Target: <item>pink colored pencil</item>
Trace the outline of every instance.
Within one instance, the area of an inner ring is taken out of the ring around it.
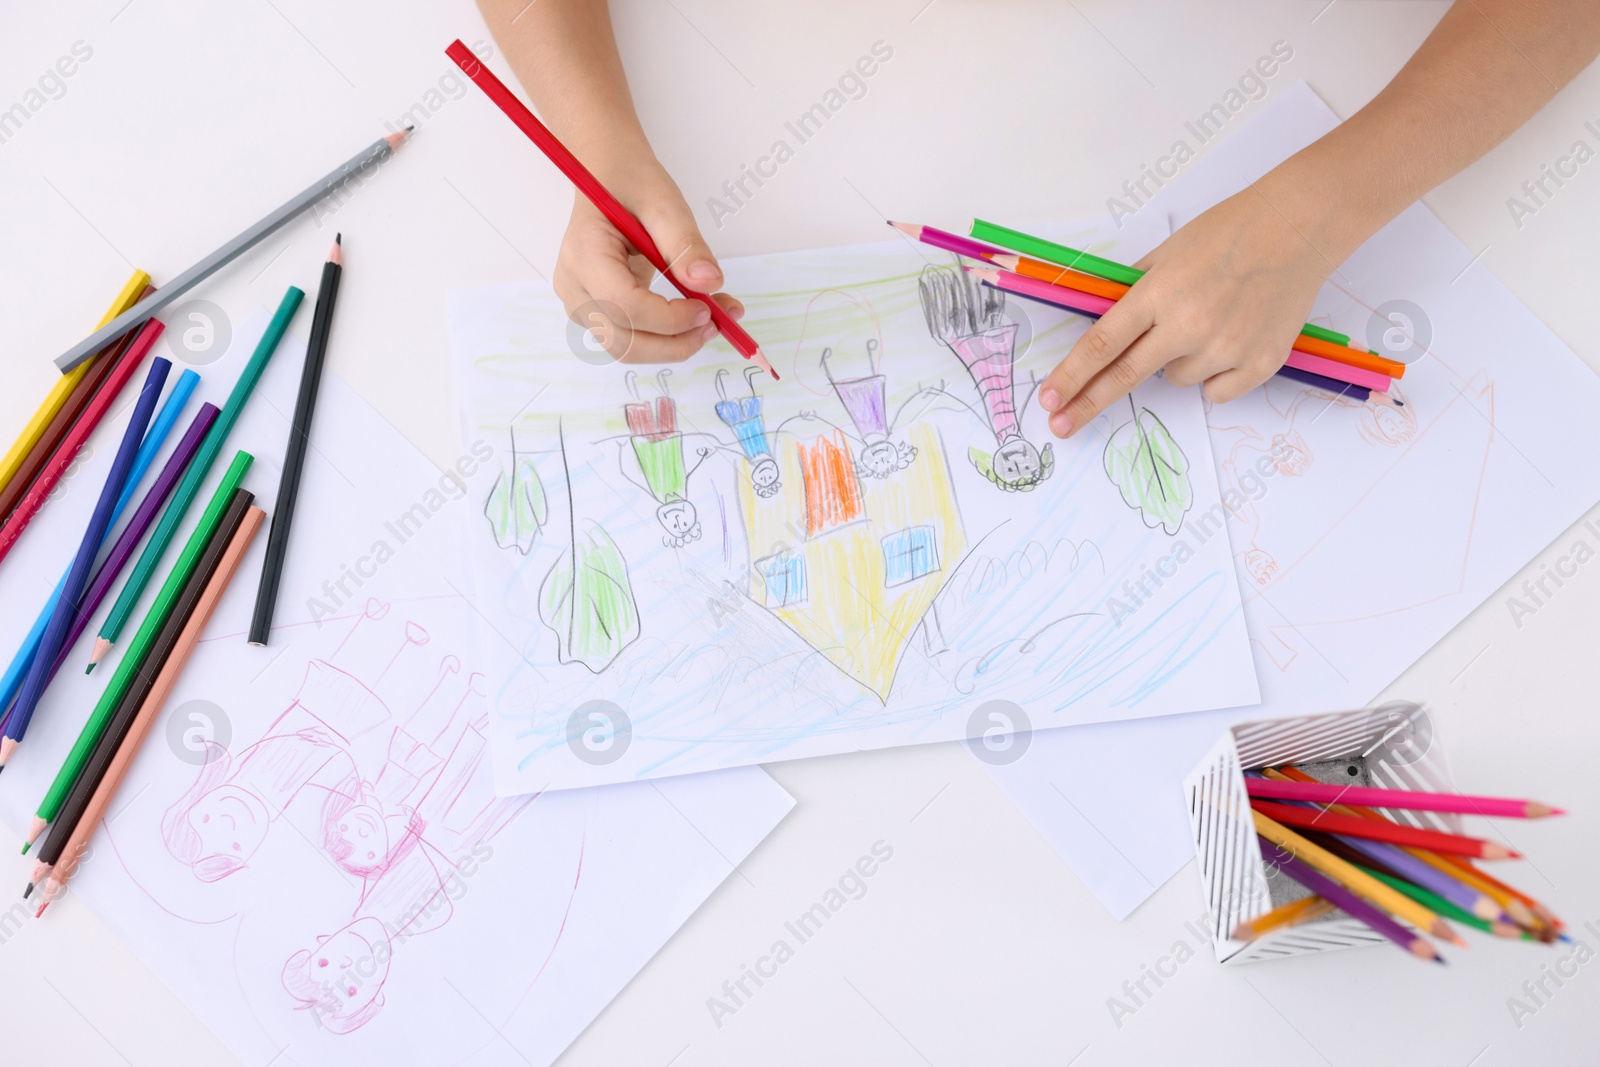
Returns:
[[[1341,363],[1294,349],[1285,362],[1287,366],[1332,378],[1383,393],[1389,390],[1392,379],[1386,375]]]
[[[1293,800],[1327,804],[1341,804],[1518,818],[1537,818],[1565,813],[1561,810],[1536,801],[1420,791],[1413,791],[1310,782],[1247,778],[1245,782],[1249,797]]]
[[[1117,303],[1111,299],[999,269],[966,267],[966,270],[984,281],[1001,289],[1068,309],[1102,316]]]
[[[145,358],[165,326],[158,320],[151,319],[144,326],[120,361],[96,393],[46,465],[0,530],[0,560],[4,559],[33,518],[42,507],[83,446],[113,405],[121,392]]]
[[[976,259],[987,260],[992,256],[1004,254],[1004,250],[967,237],[925,225],[889,221],[889,225],[915,240],[946,251]]]

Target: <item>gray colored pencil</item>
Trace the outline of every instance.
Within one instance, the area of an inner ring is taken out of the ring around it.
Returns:
[[[413,131],[408,128],[380,139],[184,272],[77,344],[54,361],[62,373],[68,372],[111,341],[144,322],[177,299],[194,286],[273,233],[313,204],[332,193],[359,171],[386,161]]]

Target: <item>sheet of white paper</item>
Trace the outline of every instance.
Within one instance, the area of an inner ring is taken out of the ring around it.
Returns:
[[[1228,521],[1262,693],[1262,706],[1036,735],[1025,759],[993,770],[994,777],[1114,915],[1124,917],[1193,856],[1179,781],[1232,720],[1362,706],[1600,498],[1600,469],[1587,458],[1597,443],[1593,413],[1600,404],[1600,379],[1489,273],[1425,206],[1409,208],[1342,265],[1317,300],[1313,319],[1386,351],[1380,308],[1403,317],[1388,346],[1431,333],[1426,352],[1393,389],[1404,409],[1332,401],[1320,392],[1280,381],[1207,413],[1220,478],[1241,506]],[[1169,211],[1176,226],[1225,198],[1337,124],[1332,111],[1303,83],[1295,85],[1181,177],[1146,212]],[[1289,448],[1277,462],[1254,467],[1276,444]]]
[[[267,532],[263,529],[130,772],[72,887],[246,1064],[455,1063],[551,1063],[793,805],[791,798],[758,767],[612,788],[503,799],[495,796],[487,757],[485,688],[457,557],[464,495],[332,373],[323,383],[272,640],[264,650],[244,642]],[[60,676],[0,785],[0,814],[20,832],[116,661],[85,678],[81,648]],[[98,447],[0,574],[0,601],[37,604],[42,582],[65,566],[113,448]],[[304,346],[291,338],[276,356],[203,493],[208,495],[235,446],[259,457],[244,482],[270,512]],[[203,400],[223,397],[267,320],[264,312],[239,325],[230,354],[204,371]],[[0,647],[10,650],[26,621],[18,611],[5,620]]]
[[[721,351],[667,371],[615,364],[589,350],[549,290],[527,284],[464,292],[451,299],[451,334],[467,439],[494,441],[496,460],[469,480],[479,515],[466,542],[480,604],[499,640],[490,646],[496,781],[504,794],[661,776],[764,761],[984,735],[990,729],[1148,716],[1253,701],[1257,694],[1225,538],[1218,536],[1171,559],[1184,513],[1212,510],[1219,498],[1198,393],[1154,380],[1072,440],[1052,443],[1032,389],[1081,331],[1085,320],[980,288],[932,249],[898,241],[755,258],[723,264],[782,379],[780,383]]]

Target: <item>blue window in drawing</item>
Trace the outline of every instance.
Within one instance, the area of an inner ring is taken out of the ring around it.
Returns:
[[[908,583],[938,570],[939,566],[935,529],[931,526],[915,526],[887,535],[881,541],[885,568],[885,586],[890,588]]]
[[[787,553],[766,557],[757,562],[763,576],[765,591],[764,604],[769,609],[789,608],[804,603],[807,596],[805,560],[800,556]]]

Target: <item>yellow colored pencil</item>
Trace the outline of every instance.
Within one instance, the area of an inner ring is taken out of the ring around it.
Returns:
[[[1335,880],[1354,893],[1420,930],[1464,947],[1468,944],[1437,914],[1279,823],[1256,811],[1252,811],[1255,828],[1259,835]]]
[[[90,368],[88,361],[61,375],[11,447],[0,460],[0,492],[4,491],[27,457],[38,444],[42,435],[68,398],[79,381]],[[100,328],[134,304],[150,281],[150,276],[141,270],[135,270],[95,329]]]
[[[1333,905],[1319,896],[1311,895],[1278,907],[1255,919],[1238,924],[1233,934],[1235,940],[1246,941],[1251,940],[1275,929],[1307,922],[1337,909]]]

